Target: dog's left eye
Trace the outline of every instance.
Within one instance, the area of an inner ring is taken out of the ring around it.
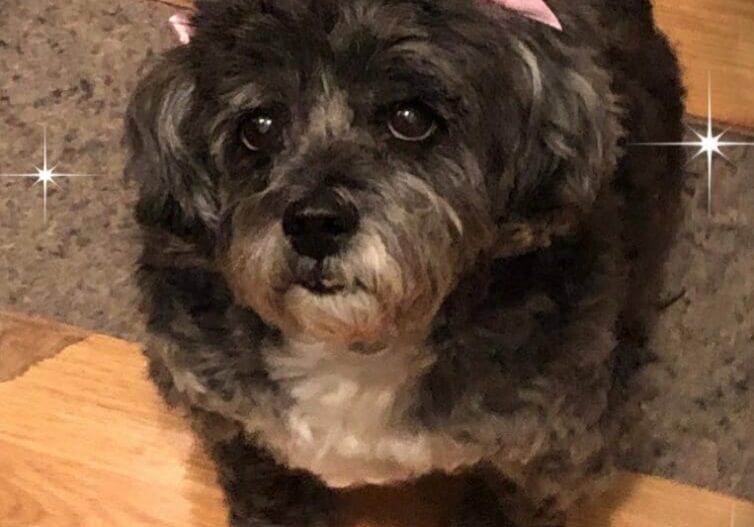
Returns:
[[[394,137],[403,141],[418,142],[423,141],[432,136],[437,129],[437,120],[433,112],[421,105],[415,104],[408,104],[395,107],[388,118],[388,127],[391,133]]]
[[[282,115],[278,112],[259,110],[248,115],[241,124],[239,133],[241,141],[246,148],[254,152],[273,152],[280,149],[282,145],[282,134],[284,122]]]

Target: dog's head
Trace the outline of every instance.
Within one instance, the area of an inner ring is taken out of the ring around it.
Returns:
[[[144,225],[169,231],[208,254],[226,278],[237,300],[289,336],[354,344],[425,335],[440,306],[464,276],[513,245],[545,243],[555,219],[585,214],[615,163],[620,123],[608,76],[591,49],[566,45],[564,34],[485,0],[230,0],[198,3],[189,44],[168,52],[140,84],[128,111],[128,139],[133,153],[128,171],[141,181],[140,220]]]

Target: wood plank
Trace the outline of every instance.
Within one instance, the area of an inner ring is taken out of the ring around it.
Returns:
[[[708,77],[712,79],[713,115],[717,123],[725,123],[742,128],[754,128],[754,24],[754,0],[653,0],[658,24],[668,36],[679,54],[684,74],[684,82],[688,91],[687,107],[690,115],[707,118]],[[194,4],[189,0],[160,0],[178,8],[189,9]]]
[[[85,338],[88,334],[86,331],[60,323],[0,311],[0,383],[10,380],[26,371],[31,365],[41,360],[52,357],[66,347]]]
[[[688,113],[699,116],[707,116],[708,75],[712,81],[713,115],[716,121],[754,129],[754,25],[754,0],[654,0],[658,24],[668,35],[678,52],[683,66],[688,95]]]
[[[193,0],[156,0],[156,1],[182,9],[189,9],[193,8]]]
[[[26,372],[0,385],[0,523],[4,527],[122,526],[189,527],[215,527],[225,524],[225,508],[221,491],[216,484],[213,466],[201,449],[181,416],[166,409],[146,376],[144,360],[137,345],[95,334],[28,368]],[[651,477],[623,474],[612,491],[595,504],[582,506],[572,513],[570,527],[754,527],[754,505],[741,501]],[[342,493],[340,504],[345,527],[433,527],[441,525],[458,497],[458,486],[440,477],[420,484],[397,489],[373,488]],[[39,321],[33,321],[18,345],[28,348],[33,340],[47,341]],[[1,368],[7,355],[0,355]]]
[[[189,526],[216,527],[226,522],[222,494],[215,484],[212,465],[198,447],[181,416],[166,411],[153,386],[146,380],[144,362],[136,345],[104,337],[94,336],[67,348],[55,357],[30,368],[25,375],[0,385],[0,512],[0,525],[17,527],[100,526]]]
[[[590,504],[572,512],[569,527],[595,527],[599,526],[628,527],[754,527],[754,504],[720,495],[712,492],[649,476],[625,473],[619,475],[612,489],[599,499],[597,503]]]

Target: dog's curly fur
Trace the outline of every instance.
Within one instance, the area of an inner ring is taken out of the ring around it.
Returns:
[[[138,273],[152,338],[146,349],[153,377],[170,403],[186,405],[221,470],[234,526],[333,525],[333,488],[371,483],[387,484],[441,471],[468,478],[475,492],[455,518],[456,525],[557,525],[568,504],[610,476],[615,433],[614,407],[652,322],[663,259],[677,223],[683,159],[681,150],[632,148],[631,143],[682,139],[683,94],[676,61],[664,37],[655,29],[649,0],[549,0],[563,25],[562,33],[485,0],[227,0],[198,2],[192,43],[166,52],[138,85],[127,114],[128,174],[141,184],[137,218],[142,226],[144,247]],[[324,261],[319,271],[341,286],[325,295],[300,286],[312,263],[292,249],[281,226],[285,209],[317,189],[334,192],[358,210],[362,221],[347,246]],[[240,124],[256,107],[285,107],[288,121],[280,151],[267,157],[246,150],[238,138]],[[437,130],[429,140],[413,143],[394,140],[385,124],[385,111],[400,101],[419,102],[436,112]]]

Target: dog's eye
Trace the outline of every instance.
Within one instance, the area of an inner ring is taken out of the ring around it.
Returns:
[[[249,115],[242,123],[240,129],[240,139],[245,147],[254,152],[273,152],[279,149],[282,144],[283,117],[277,112],[258,110]]]
[[[428,109],[420,105],[403,105],[395,108],[390,115],[388,122],[388,127],[392,135],[396,138],[404,141],[417,142],[423,141],[429,138],[437,129],[437,121],[433,113]]]

